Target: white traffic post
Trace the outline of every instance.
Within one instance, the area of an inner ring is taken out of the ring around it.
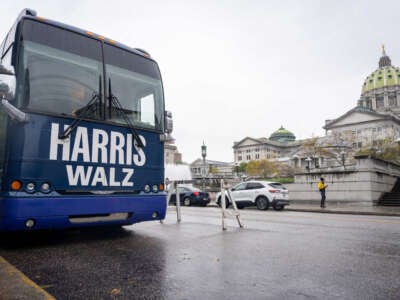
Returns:
[[[165,218],[161,220],[160,221],[161,224],[163,224],[166,217],[167,217],[168,207],[169,200],[171,199],[171,189],[169,188],[170,189],[166,189],[167,193],[167,198],[165,202],[165,207],[166,205],[165,212]],[[165,186],[167,186],[166,184]]]
[[[179,187],[177,183],[175,181],[174,184],[176,195],[176,206],[177,218],[177,222],[180,223],[181,221],[181,213],[180,198]]]
[[[226,205],[225,194],[224,181],[222,178],[220,182],[221,192],[221,201],[220,201],[222,216],[222,230],[226,230],[227,229],[225,225],[225,215]]]
[[[240,228],[243,228],[243,225],[240,219],[240,214],[237,208],[236,202],[235,201],[231,194],[228,186],[225,186],[225,183],[223,179],[221,179],[221,201],[222,221],[222,230],[226,230],[225,218],[227,217],[228,213],[226,209],[226,198],[224,197],[228,197],[228,199],[232,204],[233,208],[233,212],[229,211],[229,216],[235,216]]]
[[[228,197],[233,206],[234,212],[234,214],[236,218],[240,228],[243,228],[243,224],[241,222],[240,218],[240,214],[238,210],[236,202],[233,198],[229,189],[229,188],[226,189]]]

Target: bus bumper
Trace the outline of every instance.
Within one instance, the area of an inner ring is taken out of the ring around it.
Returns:
[[[120,195],[98,196],[92,195],[88,196],[46,197],[0,197],[0,231],[17,231],[43,229],[61,229],[65,228],[110,225],[127,225],[144,221],[157,220],[161,220],[165,218],[167,204],[166,203],[166,194],[155,194],[150,195],[140,195],[130,196]]]

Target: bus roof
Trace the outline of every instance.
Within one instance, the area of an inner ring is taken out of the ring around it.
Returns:
[[[86,31],[80,28],[42,17],[38,16],[35,10],[27,8],[27,9],[22,10],[18,17],[16,22],[18,23],[24,19],[32,19],[43,23],[47,23],[58,27],[90,37],[97,40],[102,41],[111,45],[115,46],[142,56],[146,58],[154,61],[154,60],[147,51],[137,48],[132,48],[128,46],[98,34],[88,31]]]

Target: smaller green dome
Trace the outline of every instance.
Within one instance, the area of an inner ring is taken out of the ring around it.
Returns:
[[[295,141],[296,139],[295,135],[291,132],[287,130],[282,126],[278,129],[278,130],[271,134],[270,138],[268,139],[275,141],[284,142],[288,142]]]

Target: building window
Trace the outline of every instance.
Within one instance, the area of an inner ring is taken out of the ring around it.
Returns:
[[[365,102],[367,108],[372,109],[372,103],[371,99],[366,99]]]
[[[246,160],[251,160],[251,156],[249,155],[247,155],[246,158]]]
[[[384,107],[384,97],[382,96],[376,96],[376,107],[379,108]]]
[[[242,156],[240,156],[242,155],[238,156],[238,161],[241,161],[242,160]]]
[[[388,95],[389,103],[390,106],[397,106],[397,102],[396,95],[392,93]]]
[[[255,154],[255,158],[258,159],[260,158],[260,155],[259,154]]]
[[[358,142],[358,148],[362,148],[362,142]]]

